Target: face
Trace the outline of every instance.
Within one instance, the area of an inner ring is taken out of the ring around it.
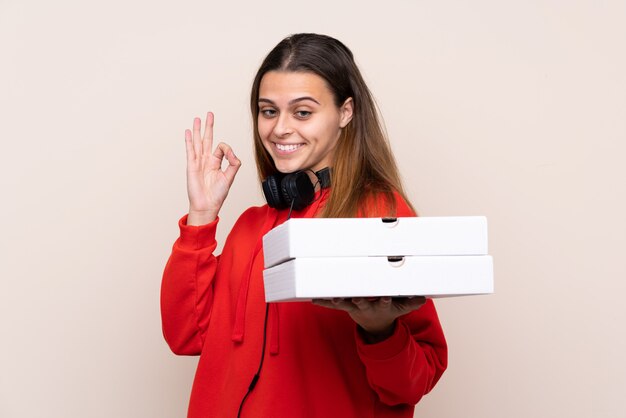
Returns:
[[[265,74],[260,82],[259,97],[258,132],[264,147],[272,158],[279,172],[288,173],[309,169],[315,171],[332,165],[334,151],[342,130],[352,118],[352,98],[347,99],[339,108],[335,104],[333,95],[324,80],[316,74],[305,72],[286,72],[272,71]]]

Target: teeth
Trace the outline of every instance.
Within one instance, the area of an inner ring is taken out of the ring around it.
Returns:
[[[300,147],[301,145],[302,144],[292,145],[286,145],[276,144],[276,147],[281,151],[293,151]]]

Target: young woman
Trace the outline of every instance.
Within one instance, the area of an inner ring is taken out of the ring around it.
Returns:
[[[379,122],[375,104],[348,48],[334,38],[313,34],[297,34],[284,39],[266,57],[254,80],[251,97],[256,163],[270,205],[250,208],[241,215],[229,235],[220,256],[214,255],[218,214],[241,163],[228,145],[221,143],[213,149],[213,114],[208,113],[202,134],[200,119],[195,118],[192,130],[185,131],[189,212],[179,221],[180,233],[164,272],[161,300],[164,337],[174,353],[184,355],[200,355],[188,412],[188,417],[412,417],[415,403],[434,386],[447,366],[447,347],[432,301],[421,298],[356,298],[293,303],[265,303],[262,276],[263,265],[262,236],[289,217],[416,216],[402,189],[395,162]],[[313,199],[300,196],[308,193],[305,186],[315,190]],[[224,158],[229,165],[221,170]]]

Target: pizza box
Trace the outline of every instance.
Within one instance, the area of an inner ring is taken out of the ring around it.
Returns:
[[[308,257],[296,258],[264,270],[263,271],[266,302],[291,301],[303,301],[320,298],[398,296],[415,296],[438,297],[485,294],[493,293],[493,264],[492,257],[487,255],[477,256],[420,256],[386,257]]]
[[[265,268],[272,267],[290,259],[304,257],[352,257],[393,256],[488,255],[488,242],[487,219],[482,216],[460,216],[453,217],[357,218],[301,218],[291,219],[271,230],[263,238],[264,262]]]

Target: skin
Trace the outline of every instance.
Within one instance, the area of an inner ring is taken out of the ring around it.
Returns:
[[[360,327],[361,335],[366,342],[371,344],[380,342],[392,335],[395,329],[395,322],[398,317],[409,313],[420,308],[427,300],[423,297],[394,298],[388,297],[360,298],[334,298],[330,300],[316,299],[313,303],[324,307],[346,311],[351,317]]]
[[[317,171],[323,168],[332,166],[333,152],[340,138],[342,130],[353,118],[353,100],[349,97],[340,107],[335,104],[333,94],[323,79],[313,73],[272,71],[265,74],[260,83],[259,98],[258,132],[263,144],[280,172],[287,173],[303,170]],[[201,133],[201,119],[195,117],[192,130],[185,130],[185,139],[187,155],[187,186],[189,201],[188,225],[202,225],[212,222],[216,219],[241,164],[229,145],[220,142],[213,151],[213,136],[214,116],[210,111],[206,117],[204,132]],[[346,311],[359,326],[365,342],[376,343],[388,338],[393,332],[397,318],[422,306],[426,302],[424,297],[406,298],[381,297],[377,298],[357,298],[322,300],[314,300],[313,303],[324,307]],[[227,163],[224,169],[220,168],[225,159]]]
[[[201,136],[201,118],[195,118],[193,124],[193,131],[185,130],[185,138],[187,161],[187,187],[189,202],[189,212],[187,224],[195,226],[207,224],[215,220],[233,182],[236,174],[241,165],[241,161],[236,157],[230,146],[224,143],[219,143],[213,152],[213,134],[214,116],[210,111],[206,117],[204,132]],[[229,163],[222,171],[221,166],[224,159]]]
[[[322,78],[312,73],[270,71],[261,79],[259,93],[258,132],[264,146],[272,158],[279,172],[288,173],[308,169],[316,171],[332,165],[333,152],[340,137],[341,131],[352,119],[353,112],[352,99],[347,99],[339,108],[335,105],[333,95]]]

